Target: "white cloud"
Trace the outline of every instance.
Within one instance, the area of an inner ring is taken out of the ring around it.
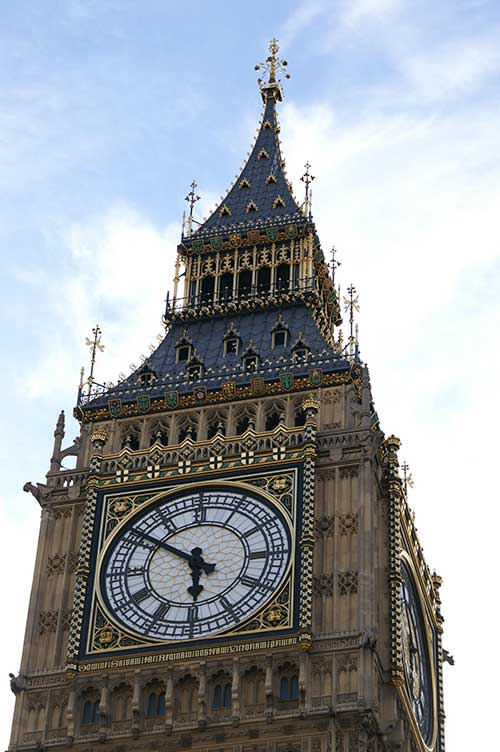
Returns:
[[[70,254],[69,263],[63,271],[39,280],[46,294],[54,303],[53,335],[45,357],[31,376],[18,387],[34,400],[50,389],[67,389],[69,384],[77,385],[77,363],[88,363],[88,354],[83,343],[97,322],[101,326],[106,351],[99,353],[95,372],[98,380],[115,382],[119,371],[129,374],[132,361],[139,366],[141,354],[149,354],[148,346],[163,329],[161,318],[163,313],[162,302],[173,283],[173,271],[180,227],[172,224],[161,230],[130,206],[121,204],[88,221],[72,225],[62,239]]]
[[[313,164],[314,183],[313,212],[326,254],[334,241],[342,263],[339,273],[344,289],[352,279],[361,295],[360,323],[362,356],[369,363],[375,400],[384,430],[402,437],[401,459],[407,458],[417,483],[411,497],[428,562],[445,577],[442,595],[446,620],[445,646],[458,660],[454,669],[445,668],[448,741],[449,748],[488,747],[490,730],[464,729],[461,719],[471,712],[469,691],[475,649],[468,636],[477,628],[478,614],[473,604],[464,614],[464,596],[478,604],[489,599],[492,586],[489,574],[499,569],[495,557],[500,516],[491,486],[490,470],[496,463],[496,425],[500,417],[495,393],[496,375],[500,369],[500,353],[497,346],[500,327],[500,253],[498,211],[500,204],[500,164],[493,157],[500,149],[498,101],[487,99],[471,108],[451,112],[406,110],[403,106],[385,112],[372,92],[356,125],[338,108],[324,102],[305,107],[289,102],[282,111],[284,151],[296,187],[306,156]],[[482,697],[481,713],[494,714],[493,701]],[[496,696],[492,677],[488,698]],[[500,667],[489,667],[494,678]],[[478,581],[470,571],[481,571]]]

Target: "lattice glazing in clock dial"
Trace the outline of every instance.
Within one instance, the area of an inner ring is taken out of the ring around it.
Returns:
[[[186,640],[222,632],[231,629],[256,612],[275,592],[280,585],[289,567],[291,555],[291,537],[289,525],[281,513],[259,497],[233,490],[199,490],[159,501],[134,517],[129,523],[115,533],[101,558],[100,586],[107,611],[128,630],[159,640]]]

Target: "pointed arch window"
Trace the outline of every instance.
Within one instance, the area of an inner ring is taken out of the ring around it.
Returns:
[[[239,351],[241,340],[239,334],[235,328],[232,325],[227,333],[224,336],[224,356],[233,355],[237,355]]]
[[[91,701],[93,700],[86,700],[83,706],[82,719],[82,725],[94,724],[98,722],[99,714],[99,700]]]
[[[238,278],[238,295],[239,299],[247,297],[251,293],[252,287],[252,270],[246,269],[239,273]]]

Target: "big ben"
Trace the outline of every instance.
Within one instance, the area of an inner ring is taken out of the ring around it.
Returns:
[[[174,270],[174,289],[164,309],[165,336],[141,366],[113,386],[91,379],[80,388],[74,413],[82,428],[78,440],[64,447],[64,413],[58,419],[47,482],[25,486],[41,506],[41,525],[21,668],[11,683],[16,696],[10,750],[192,750],[198,752],[440,752],[444,751],[440,578],[430,572],[423,555],[398,458],[400,439],[383,433],[354,330],[344,339],[335,264],[327,264],[311,209],[309,165],[304,175],[305,201],[295,199],[280,148],[278,112],[287,68],[274,39],[260,71],[259,89],[264,106],[257,135],[242,171],[206,221],[195,221],[196,187],[193,183]],[[68,454],[77,457],[75,470],[64,470],[61,462]],[[94,330],[94,353],[101,332]],[[355,306],[352,287],[348,310]]]

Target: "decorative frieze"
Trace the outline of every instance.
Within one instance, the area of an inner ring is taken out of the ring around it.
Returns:
[[[315,575],[313,578],[313,591],[314,595],[325,596],[332,596],[334,591],[334,574],[322,574],[320,575]]]
[[[340,570],[338,573],[338,587],[340,595],[344,595],[353,594],[358,592],[358,572],[354,570]]]
[[[334,519],[333,515],[329,516],[325,515],[315,519],[315,538],[326,537],[333,537],[335,529]]]
[[[38,626],[40,635],[48,632],[56,632],[59,610],[49,610],[47,611],[41,611],[39,615]]]
[[[340,535],[350,535],[358,533],[358,513],[347,513],[345,514],[338,514],[337,517],[338,527],[338,531]]]
[[[57,553],[48,556],[46,567],[46,573],[48,577],[55,575],[59,575],[64,573],[65,566],[66,562],[66,553],[61,554]]]

